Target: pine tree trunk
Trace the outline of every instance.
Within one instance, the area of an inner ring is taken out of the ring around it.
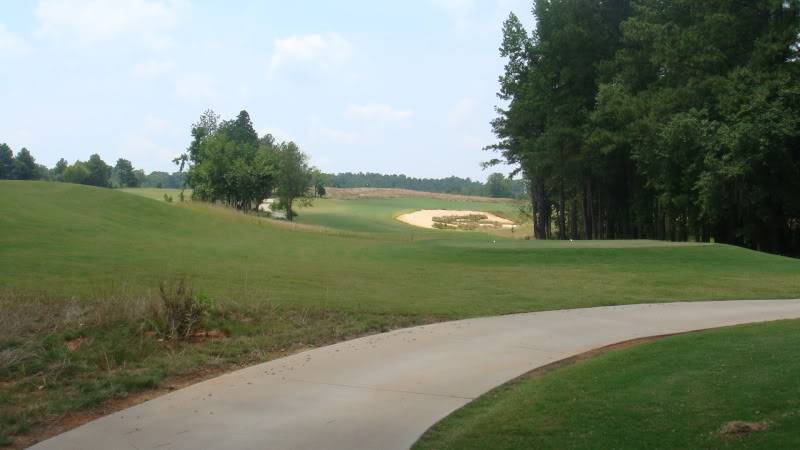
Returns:
[[[593,238],[593,214],[592,201],[591,178],[587,177],[584,184],[584,239],[589,240]]]
[[[566,221],[566,210],[565,187],[565,160],[563,144],[560,149],[560,165],[559,184],[558,227],[558,236],[560,240],[565,240],[567,236]]]
[[[528,189],[529,199],[531,207],[532,231],[532,237],[536,240],[537,236],[538,218],[536,204],[536,194],[534,181],[531,177],[527,177],[528,179]]]
[[[559,229],[558,231],[559,239],[564,240],[567,238],[566,220],[566,204],[564,184],[563,174],[562,174],[559,191]]]
[[[533,180],[532,185],[534,209],[535,212],[534,219],[535,226],[534,231],[534,238],[542,240],[547,238],[547,224],[549,221],[548,209],[546,203],[545,186],[543,178],[540,177]]]
[[[578,206],[577,199],[573,198],[571,203],[570,220],[570,239],[578,239]]]

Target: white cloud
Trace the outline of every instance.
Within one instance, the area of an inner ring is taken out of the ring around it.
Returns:
[[[176,94],[180,97],[188,99],[213,99],[217,97],[217,92],[215,79],[210,75],[199,73],[191,73],[178,76],[175,85]]]
[[[153,77],[173,72],[176,68],[175,62],[170,60],[150,60],[134,64],[133,71],[134,75],[141,77]]]
[[[447,120],[448,118],[448,124],[452,127],[457,128],[465,125],[472,116],[475,110],[475,101],[471,98],[462,98],[452,107],[448,113]]]
[[[270,61],[270,71],[275,71],[284,66],[305,66],[317,69],[329,70],[340,66],[349,59],[353,51],[352,46],[348,40],[334,32],[325,35],[315,34],[288,37],[274,40],[274,52]]]
[[[15,56],[27,53],[30,49],[30,45],[22,38],[16,34],[10,31],[2,24],[0,24],[0,56],[5,55],[11,55]]]
[[[387,105],[379,104],[369,104],[367,105],[351,105],[345,112],[345,117],[352,119],[362,119],[384,121],[398,121],[408,119],[413,115],[413,111],[407,110],[396,109]]]
[[[163,33],[175,25],[182,0],[40,0],[34,12],[39,23],[38,34],[42,36],[71,37],[82,43],[108,41],[123,37],[127,37],[142,41],[154,48],[161,49],[169,45],[169,40]]]
[[[353,144],[359,141],[359,135],[356,133],[339,130],[325,127],[321,127],[318,131],[319,135],[326,140],[336,143],[341,144]]]

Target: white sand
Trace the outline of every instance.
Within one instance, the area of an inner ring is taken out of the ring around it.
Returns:
[[[414,212],[401,215],[396,219],[408,224],[424,228],[433,228],[434,223],[433,218],[435,217],[454,216],[483,215],[487,217],[487,220],[503,225],[514,225],[514,222],[487,212],[466,210],[420,210]]]

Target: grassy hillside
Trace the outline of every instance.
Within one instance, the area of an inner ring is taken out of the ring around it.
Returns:
[[[166,188],[123,188],[118,191],[139,195],[148,198],[160,201],[164,199],[165,194],[173,198],[176,203],[179,199],[179,195],[182,189]],[[188,189],[184,191],[185,199],[190,199],[192,190]]]
[[[705,448],[757,449],[800,448],[800,362],[796,352],[800,344],[800,321],[785,321],[765,324],[748,325],[672,337],[654,342],[616,350],[543,373],[534,373],[489,393],[456,412],[429,430],[414,447],[420,449],[598,449],[646,448],[650,449]],[[742,436],[719,433],[723,426],[732,420],[767,424],[767,429]]]
[[[398,199],[328,201],[300,212],[308,223],[357,230],[359,218],[364,218],[363,230],[379,231],[348,236],[290,229],[224,209],[198,204],[187,205],[171,204],[115,191],[68,184],[33,182],[0,182],[0,249],[0,284],[6,293],[53,298],[96,298],[120,293],[133,296],[152,290],[161,280],[188,275],[197,288],[220,300],[264,301],[293,306],[322,306],[333,309],[458,317],[605,304],[677,300],[792,297],[800,295],[800,261],[722,245],[673,245],[652,242],[568,243],[494,239],[484,234],[417,229],[392,221],[392,208],[412,209],[412,202]],[[427,199],[413,199],[418,204],[429,206]]]
[[[674,244],[648,241],[539,242],[490,236],[479,232],[427,231],[396,222],[393,217],[400,212],[420,208],[465,208],[464,202],[433,199],[324,200],[301,210],[300,225],[276,222],[201,203],[166,203],[160,190],[130,192],[59,183],[0,181],[0,386],[0,444],[15,442],[10,436],[41,435],[42,424],[52,424],[69,412],[90,410],[107,400],[174,382],[176,376],[193,378],[276,357],[296,349],[328,343],[357,335],[443,319],[539,310],[656,301],[800,297],[800,261],[727,246]],[[225,338],[202,342],[160,342],[152,336],[151,312],[160,281],[184,278],[213,302],[205,327],[221,331]],[[512,213],[513,204],[466,205],[470,208]]]

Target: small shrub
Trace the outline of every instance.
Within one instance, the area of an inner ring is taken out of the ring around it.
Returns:
[[[164,196],[164,200],[169,203],[172,203],[173,201],[173,197],[165,193]]]
[[[155,305],[153,325],[157,334],[164,339],[173,340],[180,340],[190,338],[193,332],[200,328],[208,315],[213,303],[211,299],[202,294],[194,295],[193,290],[184,279],[174,283],[162,282],[159,288],[159,298],[160,302]]]

